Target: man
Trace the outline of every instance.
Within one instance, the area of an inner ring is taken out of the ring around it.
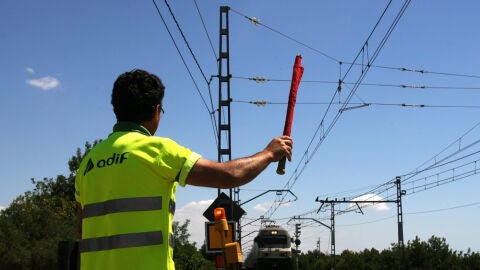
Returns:
[[[172,221],[175,208],[175,192],[177,183],[182,186],[188,185],[222,188],[233,188],[250,182],[271,163],[286,157],[291,160],[292,146],[293,142],[289,136],[282,136],[275,138],[261,151],[251,156],[222,163],[210,161],[167,138],[154,137],[163,111],[162,104],[165,87],[157,76],[142,70],[134,70],[120,75],[114,83],[111,101],[117,120],[112,133],[85,156],[78,170],[75,183],[76,198],[79,203],[79,225],[81,261],[81,269],[143,269],[175,269],[173,259]]]

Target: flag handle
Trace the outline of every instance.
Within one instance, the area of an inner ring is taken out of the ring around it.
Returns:
[[[280,175],[284,175],[285,173],[286,157],[283,157],[278,163],[276,173]]]

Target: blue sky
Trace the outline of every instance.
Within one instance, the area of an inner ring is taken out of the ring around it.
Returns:
[[[212,160],[218,159],[210,113],[211,108],[207,81],[217,73],[219,6],[230,5],[230,58],[232,110],[232,149],[234,158],[252,154],[262,149],[270,139],[282,133],[293,63],[296,55],[302,55],[305,70],[298,94],[292,133],[295,143],[293,161],[287,164],[287,174],[276,176],[274,164],[253,182],[241,188],[240,199],[245,201],[267,190],[289,187],[298,199],[288,195],[270,218],[293,232],[291,217],[300,215],[329,224],[329,207],[317,212],[321,204],[314,199],[355,198],[399,176],[404,176],[407,195],[403,197],[404,228],[405,242],[417,236],[426,241],[430,236],[444,237],[453,249],[479,251],[479,239],[475,232],[480,224],[478,191],[480,179],[475,174],[457,181],[461,174],[475,168],[478,156],[480,80],[477,27],[480,4],[476,1],[412,1],[377,56],[375,52],[404,2],[394,0],[364,47],[365,42],[389,1],[196,1],[205,25],[205,31],[194,1],[168,1],[200,67],[199,71],[163,0],[156,2],[195,81],[191,78],[152,1],[86,1],[79,3],[53,0],[45,1],[6,0],[0,3],[0,78],[2,83],[0,115],[4,128],[0,134],[2,145],[0,169],[0,207],[7,207],[14,198],[33,188],[30,178],[40,179],[68,173],[67,160],[86,142],[107,137],[115,121],[110,104],[110,93],[113,82],[120,73],[136,68],[146,69],[160,76],[166,85],[165,114],[156,135],[169,137]],[[363,214],[352,212],[335,216],[337,253],[345,249],[386,248],[397,241],[396,204],[386,203],[363,209]],[[202,213],[216,196],[217,190],[188,187],[177,189],[177,220],[191,219],[193,225],[190,229],[195,240],[200,243],[204,236]],[[319,239],[321,251],[329,251],[330,231],[312,221],[302,220],[302,250],[314,249]],[[248,212],[243,222],[247,223],[266,214],[277,197],[272,192],[242,206]],[[218,82],[214,77],[209,85],[215,110],[217,106]],[[392,198],[395,189],[382,189],[379,198]],[[258,229],[258,222],[244,227],[244,235]],[[423,191],[422,186],[439,181],[444,184]],[[253,25],[243,15],[260,19],[261,25]],[[263,77],[268,81],[260,84],[246,78]],[[266,106],[255,106],[249,101],[266,100]],[[336,94],[337,82],[343,78],[342,92]],[[355,86],[363,71],[367,73],[359,86]],[[409,173],[426,168],[425,172],[410,177]],[[348,98],[347,110],[337,113]],[[198,92],[206,99],[207,109]],[[413,103],[422,106],[400,106]],[[365,103],[370,106],[354,108]]]

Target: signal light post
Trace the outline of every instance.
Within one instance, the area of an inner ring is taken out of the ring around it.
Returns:
[[[220,262],[219,260],[221,256],[221,260],[223,267],[226,267],[225,244],[225,240],[228,230],[228,224],[226,219],[225,210],[224,208],[215,208],[214,210],[215,230],[219,233],[221,246],[222,250],[222,253],[218,254],[217,257],[217,269],[220,265],[219,264]]]
[[[224,208],[218,207],[220,208],[215,208],[214,213],[215,225],[215,229],[218,233],[217,236],[219,236],[221,245],[222,251],[221,253],[217,255],[217,260],[216,264],[217,268],[230,269],[235,270],[240,269],[240,265],[242,260],[242,255],[239,243],[237,242],[226,243],[226,238],[228,234],[229,229]]]
[[[296,223],[295,226],[295,238],[294,242],[296,247],[296,269],[298,270],[299,268],[299,252],[298,247],[301,243],[300,239],[299,239],[301,232],[301,225],[300,223]]]

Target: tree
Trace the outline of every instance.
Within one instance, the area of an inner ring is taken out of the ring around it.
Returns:
[[[75,201],[64,193],[68,189],[67,185],[70,180],[60,175],[55,179],[46,179],[39,181],[32,180],[36,188],[32,191],[28,191],[22,196],[18,196],[8,208],[4,210],[0,216],[0,258],[1,268],[6,269],[51,269],[56,267],[57,263],[57,246],[59,241],[64,240],[74,240],[76,237],[76,206]]]
[[[480,253],[476,252],[472,253],[470,249],[465,253],[454,251],[450,249],[445,239],[433,236],[426,241],[422,241],[417,236],[413,241],[409,241],[403,248],[405,256],[404,264],[405,268],[410,270],[421,269],[444,269],[473,270],[480,270]],[[391,247],[380,252],[374,249],[366,249],[360,252],[356,252],[344,250],[341,255],[337,256],[335,270],[363,269],[374,270],[383,270],[398,269],[399,265],[400,248],[398,244],[392,244]],[[313,252],[309,251],[299,256],[299,263],[300,269],[304,270],[317,269],[315,270],[331,269],[331,256],[319,255],[317,251]]]
[[[197,250],[195,242],[191,243],[189,241],[190,234],[188,232],[188,227],[191,221],[187,219],[182,225],[176,221],[173,222],[173,231],[175,242],[174,250],[173,254],[173,258],[175,262],[175,268],[178,270],[202,270],[215,269],[213,262],[207,260],[203,257],[201,252]]]
[[[63,241],[74,241],[77,237],[76,229],[77,227],[76,204],[74,196],[74,184],[76,172],[83,157],[92,147],[87,141],[83,154],[78,148],[75,155],[68,162],[70,173],[68,177],[59,174],[56,178],[44,178],[41,182],[31,178],[34,189],[19,196],[5,210],[0,212],[0,269],[57,269],[57,259],[58,242]]]

